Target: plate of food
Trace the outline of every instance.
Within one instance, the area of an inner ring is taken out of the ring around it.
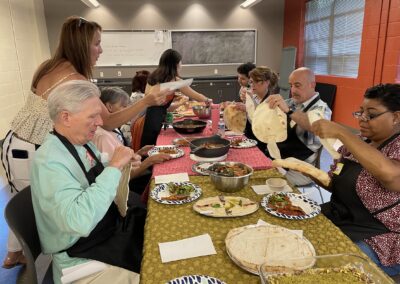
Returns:
[[[168,284],[226,284],[226,283],[214,277],[203,275],[186,275],[188,276],[184,276],[176,278],[166,283]]]
[[[283,227],[272,225],[247,225],[247,226],[231,229],[226,236],[225,241],[226,251],[233,262],[243,269],[254,274],[259,274],[259,269],[262,264],[269,271],[279,271],[284,272],[288,270],[299,269],[304,269],[314,266],[315,260],[311,257],[316,255],[313,245],[304,237],[293,231]],[[297,258],[306,259],[305,261],[288,263],[287,259],[299,259]]]
[[[205,175],[206,176],[210,174],[210,168],[214,163],[215,162],[210,162],[204,161],[206,162],[199,162],[192,165],[192,171],[201,175]]]
[[[151,149],[148,153],[149,157],[150,156],[158,154],[168,154],[172,157],[170,158],[178,158],[183,156],[184,155],[184,151],[181,149],[180,149],[174,145],[165,145],[163,146],[156,146]]]
[[[150,193],[150,197],[156,201],[163,204],[178,204],[176,205],[187,203],[193,201],[197,199],[201,196],[202,192],[201,188],[193,183],[187,182],[171,182],[157,185]]]
[[[278,193],[274,193],[264,196],[261,202],[262,207],[269,213],[275,216],[282,218],[296,220],[301,220],[314,217],[318,215],[321,211],[320,206],[314,201],[300,194],[284,192],[280,192]]]
[[[198,200],[193,206],[193,209],[200,214],[212,217],[236,217],[248,215],[254,213],[259,208],[258,203],[251,200],[247,198],[242,197],[230,196],[225,196],[221,195],[219,196],[209,197]]]
[[[231,139],[231,147],[234,148],[240,148],[238,149],[245,148],[249,148],[254,147],[257,145],[257,141],[255,140],[242,137],[238,138],[235,138]]]

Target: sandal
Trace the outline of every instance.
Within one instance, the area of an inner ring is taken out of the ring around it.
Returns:
[[[18,265],[22,265],[26,264],[26,259],[21,250],[16,252],[8,252],[6,257],[3,263],[2,267],[6,269],[9,269],[14,267]]]

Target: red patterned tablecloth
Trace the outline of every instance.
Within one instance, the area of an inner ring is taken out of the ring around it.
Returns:
[[[255,170],[267,169],[272,167],[271,160],[264,155],[257,147],[251,147],[253,148],[237,149],[231,148],[228,153],[227,157],[225,161],[235,161],[244,163],[251,166]],[[190,159],[190,147],[180,147],[186,152],[184,156],[176,159],[172,159],[161,164],[154,165],[153,172],[153,176],[184,172],[188,172],[189,175],[199,175],[191,170],[192,166],[197,162]],[[171,128],[165,130],[161,130],[157,140],[157,145],[171,145],[173,144],[172,140],[176,138],[181,137]],[[203,133],[198,133],[190,135],[186,134],[182,136],[189,137],[210,136],[211,134],[210,130],[206,128]]]

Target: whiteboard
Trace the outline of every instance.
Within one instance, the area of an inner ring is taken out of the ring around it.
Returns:
[[[121,66],[158,65],[161,54],[167,49],[171,48],[171,37],[169,31],[156,31],[152,30],[144,31],[122,31],[106,30],[102,32],[101,44],[103,51],[97,62],[97,66]]]
[[[171,30],[172,48],[181,53],[183,64],[201,65],[230,64],[241,64],[247,62],[256,62],[256,43],[257,35],[256,30],[176,30]]]

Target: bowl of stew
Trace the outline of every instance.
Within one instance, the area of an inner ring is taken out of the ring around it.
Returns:
[[[253,168],[245,164],[238,162],[217,162],[212,165],[208,170],[209,170],[211,182],[213,183],[218,190],[229,193],[236,192],[244,188],[248,184],[250,177],[253,173]]]

